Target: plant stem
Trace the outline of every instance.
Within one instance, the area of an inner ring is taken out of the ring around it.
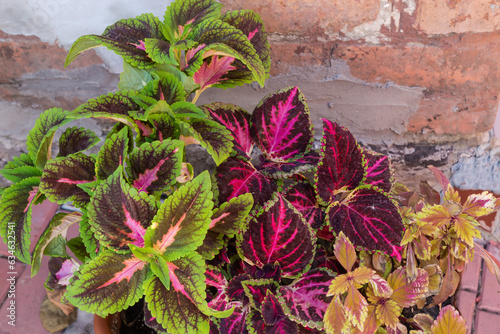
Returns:
[[[203,91],[203,90],[200,89],[196,91],[192,101],[193,104],[196,104],[197,101]]]

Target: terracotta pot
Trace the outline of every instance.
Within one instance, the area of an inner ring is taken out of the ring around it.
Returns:
[[[94,330],[95,334],[119,334],[119,328],[121,324],[121,319],[120,313],[115,314],[111,314],[104,318],[94,314]]]

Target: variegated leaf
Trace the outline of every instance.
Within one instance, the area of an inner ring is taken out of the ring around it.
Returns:
[[[313,229],[318,229],[323,225],[326,214],[317,201],[315,195],[315,191],[312,185],[307,182],[297,182],[286,189],[284,196],[304,217],[306,221],[310,224]]]
[[[124,127],[119,132],[111,134],[105,141],[97,156],[96,169],[97,177],[102,180],[106,179],[115,172],[118,167],[124,163],[124,158],[128,151],[129,143],[129,127]]]
[[[370,184],[376,186],[386,192],[390,192],[392,188],[393,178],[393,173],[391,163],[388,157],[382,154],[377,153],[370,150],[363,150],[363,153],[366,160],[366,166],[367,172],[365,183]]]
[[[221,20],[242,31],[253,46],[263,65],[266,75],[266,79],[269,74],[271,65],[270,52],[270,48],[266,32],[262,20],[254,11],[248,10],[238,10],[236,11],[229,11],[221,17]],[[224,76],[227,80],[228,83],[238,85],[242,83],[252,81],[252,73],[240,62],[236,62],[232,64],[237,67],[237,70],[231,71]]]
[[[254,143],[252,138],[251,115],[245,110],[233,104],[213,103],[213,104],[201,106],[201,108],[207,112],[211,117],[213,119],[226,127],[230,131],[233,138],[233,149],[236,150],[237,154],[247,160],[249,160],[254,146]]]
[[[27,264],[31,263],[30,246],[31,224],[31,218],[33,203],[33,199],[32,195],[35,188],[40,184],[40,177],[30,177],[10,186],[4,190],[0,199],[0,235],[4,238],[4,242],[8,245],[7,249],[15,255],[17,259]],[[15,241],[10,243],[6,241]]]
[[[40,268],[43,254],[44,254],[44,251],[51,241],[60,236],[65,240],[66,240],[67,229],[72,225],[79,222],[81,219],[81,213],[75,212],[70,214],[64,213],[59,213],[55,215],[41,236],[37,243],[33,254],[33,258],[31,264],[31,277],[35,276],[38,272]],[[66,242],[64,242],[64,249],[66,245]]]
[[[262,205],[266,202],[271,199],[272,195],[278,188],[276,182],[268,179],[253,167],[250,163],[241,161],[235,158],[230,158],[216,168],[215,177],[217,182],[219,191],[219,202],[225,202],[242,194],[249,193],[253,196],[255,205]]]
[[[213,211],[211,218],[210,230],[219,233],[230,236],[232,237],[242,229],[242,224],[245,222],[248,215],[253,206],[253,197],[247,193],[231,199],[227,202],[224,203]]]
[[[207,333],[209,329],[208,320],[208,316],[203,313],[200,308],[207,310],[205,298],[205,288],[203,270],[203,261],[199,255],[192,253],[191,254],[169,264],[171,285],[169,290],[164,286],[158,278],[153,278],[145,283],[145,299],[152,315],[169,333]]]
[[[251,219],[247,227],[240,236],[237,244],[238,250],[242,257],[248,262],[254,265],[261,267],[266,264],[270,264],[279,263],[282,270],[283,276],[292,277],[296,277],[308,269],[313,259],[315,247],[314,246],[316,238],[313,234],[310,226],[303,219],[299,212],[295,210],[291,204],[278,193],[275,199],[267,203],[262,213]]]
[[[297,279],[289,285],[279,287],[279,294],[285,313],[293,320],[305,326],[320,329],[324,328],[323,321],[325,313],[332,298],[327,296],[328,289],[334,275],[331,271],[325,268],[319,268],[307,272],[301,277]]]
[[[226,318],[220,319],[219,329],[221,333],[232,334],[248,334],[249,332],[247,328],[246,320],[251,308],[250,304],[244,305],[240,302],[234,302],[232,306],[236,306],[232,315]]]
[[[100,140],[98,136],[91,130],[83,128],[73,127],[65,130],[62,134],[59,140],[59,152],[58,156],[66,156],[86,150],[92,147],[97,144]]]
[[[205,171],[190,182],[183,185],[176,191],[162,204],[158,213],[153,219],[154,223],[147,231],[145,236],[146,246],[151,247],[164,254],[172,261],[195,250],[201,245],[210,224],[210,219],[213,205],[210,179],[208,172]]]
[[[342,127],[336,123],[323,119],[323,135],[320,161],[315,175],[316,187],[319,197],[327,204],[336,200],[337,193],[347,190],[352,190],[359,186],[365,177],[365,171],[363,163],[363,155],[354,137],[348,129]]]
[[[103,317],[109,314],[118,312],[134,304],[142,297],[144,292],[142,286],[147,274],[145,267],[147,263],[136,258],[129,254],[120,255],[112,251],[103,251],[99,255],[86,265],[76,274],[75,278],[68,287],[65,296],[72,304],[85,311],[97,314]]]
[[[261,309],[262,314],[262,318],[264,322],[265,326],[265,333],[288,334],[298,334],[298,329],[297,324],[284,315],[283,309],[276,296],[269,291],[263,301]]]
[[[281,179],[290,177],[294,175],[301,174],[310,171],[317,166],[319,159],[319,155],[313,151],[309,151],[305,156],[294,159],[291,159],[286,162],[277,162],[266,159],[263,160],[259,167],[260,172],[265,175],[269,177],[277,179]]]
[[[334,232],[338,233],[342,230],[355,246],[364,248],[370,250],[379,250],[400,260],[402,256],[402,247],[399,246],[404,230],[404,226],[398,209],[389,197],[377,189],[371,188],[361,188],[355,192],[347,199],[342,202],[335,202],[327,208],[327,218]]]
[[[181,164],[184,152],[184,142],[177,140],[171,140],[169,139],[162,142],[157,141],[142,144],[139,148],[134,149],[128,158],[127,169],[127,173],[134,187],[140,192],[155,193],[159,193],[163,191],[170,190],[170,187],[177,182],[176,178],[180,173],[182,165]]]
[[[121,175],[123,170],[119,168],[104,182],[103,182],[96,188],[88,208],[88,217],[96,238],[104,245],[120,251],[129,251],[128,244],[133,244],[140,247],[144,246],[145,237],[146,230],[151,223],[156,213],[156,205],[153,198],[144,193],[139,193],[127,184]]]
[[[206,20],[219,17],[222,5],[214,0],[189,0],[185,1],[174,1],[167,9],[164,17],[165,25],[165,33],[167,38],[172,42],[178,41],[184,34],[188,34],[190,30],[196,27],[200,23]]]
[[[388,276],[387,280],[393,291],[393,293],[390,298],[396,302],[400,307],[410,307],[416,304],[419,299],[425,297],[425,295],[428,290],[428,273],[424,269],[418,268],[417,271],[417,275],[414,281],[408,282],[406,275],[406,271],[404,267],[400,267]]]
[[[207,149],[207,151],[213,158],[217,166],[218,166],[228,158],[232,151],[232,139],[231,132],[222,125],[212,120],[197,118],[189,121],[189,123],[184,122],[180,123],[181,127],[187,130],[187,132],[197,140],[198,140],[201,146]]]
[[[278,91],[267,96],[259,102],[252,114],[252,122],[256,132],[255,140],[257,145],[262,151],[265,157],[270,160],[277,162],[288,162],[301,156],[310,149],[314,139],[313,135],[312,124],[309,115],[309,109],[304,96],[297,86]]]
[[[87,204],[90,199],[90,197],[79,185],[92,183],[95,179],[95,165],[96,161],[94,156],[87,156],[81,153],[77,153],[66,157],[62,157],[51,160],[46,164],[40,183],[40,190],[52,201],[62,204],[67,201],[71,201],[78,206],[83,206]]]
[[[356,250],[350,240],[346,237],[342,231],[341,231],[337,237],[334,246],[334,253],[336,258],[344,268],[348,271],[352,271],[353,267],[357,260]]]
[[[444,334],[448,333],[459,334],[465,334],[467,331],[467,327],[463,318],[453,306],[449,305],[441,309],[440,314],[434,322],[431,328],[431,334]]]
[[[346,334],[350,332],[350,326],[349,322],[346,317],[345,310],[339,296],[335,296],[330,303],[325,313],[324,318],[324,323],[326,330],[332,333]]]
[[[159,19],[152,14],[143,14],[133,18],[127,19],[123,19],[110,26],[107,27],[101,36],[97,35],[86,35],[81,37],[74,42],[70,50],[66,59],[65,66],[69,65],[81,52],[100,46],[104,46],[123,57],[125,61],[136,67],[143,68],[148,68],[154,66],[155,62],[150,58],[146,52],[144,42],[146,38],[151,38],[162,39],[162,24]]]
[[[36,122],[34,127],[30,131],[28,135],[26,145],[27,145],[28,153],[35,166],[40,169],[43,169],[46,163],[51,157],[52,140],[57,129],[71,120],[67,116],[67,112],[58,108],[53,108],[45,111],[40,115]]]

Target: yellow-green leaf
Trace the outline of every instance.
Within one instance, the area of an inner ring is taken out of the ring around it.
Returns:
[[[496,197],[491,193],[486,191],[479,194],[473,194],[468,197],[463,207],[464,211],[468,214],[475,217],[479,217],[490,214],[495,211]]]
[[[395,301],[390,299],[387,299],[380,303],[376,307],[376,315],[378,320],[379,320],[384,324],[389,327],[394,327],[398,323],[398,319],[401,313],[402,309]]]
[[[375,274],[375,271],[369,268],[365,267],[358,267],[351,273],[346,274],[351,277],[352,277],[352,279],[356,284],[361,285],[368,283],[372,278]]]
[[[448,185],[444,195],[444,200],[450,201],[458,203],[461,203],[461,199],[459,194],[457,190],[455,190],[449,183]]]
[[[458,238],[465,242],[465,243],[471,247],[473,247],[473,237],[480,238],[480,232],[476,227],[478,224],[474,218],[467,215],[459,215],[454,221],[454,226],[457,233]]]
[[[467,328],[464,320],[453,306],[449,305],[442,309],[439,315],[432,325],[431,330],[431,334],[447,334],[451,333],[456,334],[466,334]]]
[[[400,267],[388,276],[387,281],[394,291],[390,298],[395,301],[402,307],[409,307],[414,305],[420,298],[424,297],[428,289],[428,273],[424,270],[420,268],[417,269],[417,275],[414,281],[408,282],[405,267]]]
[[[432,206],[426,206],[417,214],[417,218],[419,222],[428,223],[432,224],[439,228],[440,227],[450,222],[452,218],[450,214],[446,208],[440,205],[436,205]]]
[[[372,287],[374,295],[387,298],[391,296],[393,292],[393,290],[390,286],[388,282],[377,274],[374,274],[370,281],[370,286]]]
[[[430,315],[423,313],[418,313],[420,314],[416,314],[413,318],[414,322],[418,324],[425,332],[429,332],[431,331],[431,327],[434,321],[434,320]]]
[[[352,284],[349,280],[349,278],[346,273],[335,277],[330,284],[329,290],[327,294],[327,296],[335,295],[339,295],[347,291],[348,289]]]
[[[353,328],[351,334],[374,334],[378,331],[377,330],[381,324],[378,320],[376,314],[376,306],[372,305],[368,305],[368,315],[365,321],[363,328],[363,330],[358,329],[357,327]]]
[[[357,259],[356,252],[354,247],[350,240],[341,232],[337,237],[334,247],[334,253],[336,258],[340,263],[347,271],[351,271],[353,266]]]
[[[350,325],[346,317],[344,307],[341,302],[339,296],[333,298],[326,311],[324,317],[324,322],[325,328],[327,333],[335,334],[339,334],[350,333]]]
[[[353,326],[357,327],[361,330],[363,330],[363,327],[368,314],[368,304],[365,298],[355,287],[351,286],[344,302],[344,307],[346,316],[349,321]]]

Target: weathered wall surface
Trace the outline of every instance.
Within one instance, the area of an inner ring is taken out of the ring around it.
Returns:
[[[493,135],[493,126],[499,105],[500,75],[500,0],[365,0],[352,1],[330,0],[256,0],[252,1],[222,0],[227,9],[252,9],[259,13],[266,25],[272,48],[272,76],[263,88],[253,85],[227,90],[211,90],[203,95],[200,102],[218,101],[233,102],[251,111],[257,102],[267,94],[287,86],[298,85],[307,97],[319,137],[321,118],[328,118],[348,127],[362,144],[390,155],[396,163],[398,176],[402,182],[415,185],[420,178],[430,179],[432,175],[424,170],[426,165],[433,164],[454,175],[454,182],[465,188],[497,189],[495,172],[500,168],[497,140]],[[108,25],[123,17],[131,17],[144,12],[153,12],[161,18],[169,1],[112,1],[22,0],[13,5],[8,0],[0,0],[7,8],[0,13],[0,112],[0,166],[13,155],[25,150],[24,137],[39,113],[49,107],[73,108],[84,100],[115,89],[120,63],[102,51],[84,53],[67,70],[62,68],[67,49],[73,40],[85,33],[99,33]],[[491,182],[479,184],[484,178]]]

